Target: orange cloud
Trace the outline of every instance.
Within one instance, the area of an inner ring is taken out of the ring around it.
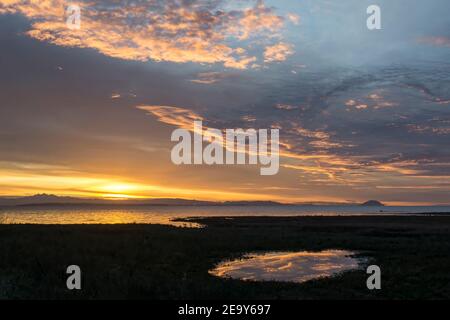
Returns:
[[[292,45],[286,43],[280,42],[282,43],[274,44],[276,45],[266,47],[264,53],[264,60],[266,63],[269,62],[278,62],[285,61],[288,57],[294,53],[292,46]]]
[[[119,6],[100,0],[79,3],[81,10],[81,28],[77,30],[70,29],[66,25],[65,9],[68,4],[63,0],[9,0],[0,2],[0,14],[17,13],[24,15],[31,21],[32,28],[27,33],[30,37],[58,45],[70,47],[92,48],[108,56],[122,59],[144,61],[148,60],[181,63],[189,62],[210,64],[221,63],[227,68],[244,69],[253,66],[258,59],[253,55],[249,55],[244,47],[252,45],[251,39],[265,39],[264,43],[283,29],[285,18],[276,14],[274,9],[265,5],[263,1],[257,1],[253,8],[225,9],[220,0],[207,4],[201,1],[178,2],[174,0],[160,1],[130,1]],[[267,51],[266,62],[283,61],[291,52],[290,45],[282,43],[262,49]]]
[[[137,106],[138,109],[146,111],[151,115],[157,118],[157,120],[163,123],[176,126],[188,130],[192,130],[194,121],[199,120],[203,120],[203,118],[194,112],[190,110],[178,107],[164,106]]]
[[[248,39],[253,33],[263,32],[267,31],[272,32],[276,32],[282,28],[283,24],[283,18],[274,14],[272,9],[265,6],[263,1],[259,0],[256,4],[254,8],[245,9],[242,13],[242,18],[237,20],[235,24],[230,24],[228,30],[232,34],[237,35],[240,40]]]

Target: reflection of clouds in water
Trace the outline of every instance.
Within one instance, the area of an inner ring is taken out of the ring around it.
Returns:
[[[321,277],[328,277],[346,271],[359,268],[359,260],[350,256],[355,253],[342,250],[327,250],[319,252],[277,252],[261,254],[251,254],[244,256],[244,259],[221,263],[214,269],[210,271],[210,274],[221,277],[227,277],[244,280],[267,281],[278,281],[302,282]]]

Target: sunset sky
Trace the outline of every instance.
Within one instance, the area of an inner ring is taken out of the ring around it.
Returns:
[[[450,2],[446,0],[280,0],[276,1],[230,0],[77,1],[47,0],[0,0],[0,196],[19,196],[45,192],[59,195],[117,198],[176,197],[207,200],[273,200],[285,202],[316,201],[361,201],[377,199],[390,204],[450,204]],[[273,176],[260,176],[260,165],[176,166],[171,162],[170,153],[174,143],[169,139],[173,130],[190,124],[195,119],[202,119],[205,126],[213,128],[276,128],[280,130],[280,172]],[[382,30],[368,30],[366,8],[372,4],[380,5],[382,12]],[[70,3],[81,6],[81,28],[75,31],[67,27],[65,10]]]

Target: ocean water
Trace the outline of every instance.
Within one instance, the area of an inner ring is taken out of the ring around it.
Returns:
[[[129,206],[125,207],[115,206],[42,206],[8,207],[0,208],[0,224],[128,224],[132,223],[153,224],[165,224],[183,227],[194,227],[199,225],[189,223],[172,221],[177,218],[219,216],[231,217],[242,216],[348,216],[371,215],[406,215],[427,213],[429,214],[450,213],[450,206],[380,207],[345,206],[306,206],[291,206],[171,206]]]

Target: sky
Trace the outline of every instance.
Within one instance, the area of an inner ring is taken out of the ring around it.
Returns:
[[[145,198],[159,197],[210,200],[271,200],[285,202],[359,202],[374,198],[395,205],[450,204],[450,3],[446,0],[347,0],[343,1],[309,0],[258,1],[248,0],[178,0],[126,1],[0,0],[0,196],[17,196],[47,193],[93,198]],[[201,118],[205,127],[222,129],[231,128],[280,129],[280,170],[276,176],[260,176],[260,165],[174,165],[171,160],[171,133]],[[369,30],[366,24],[370,4],[381,8],[381,30]],[[80,29],[68,28],[66,9],[72,3],[81,8]]]

